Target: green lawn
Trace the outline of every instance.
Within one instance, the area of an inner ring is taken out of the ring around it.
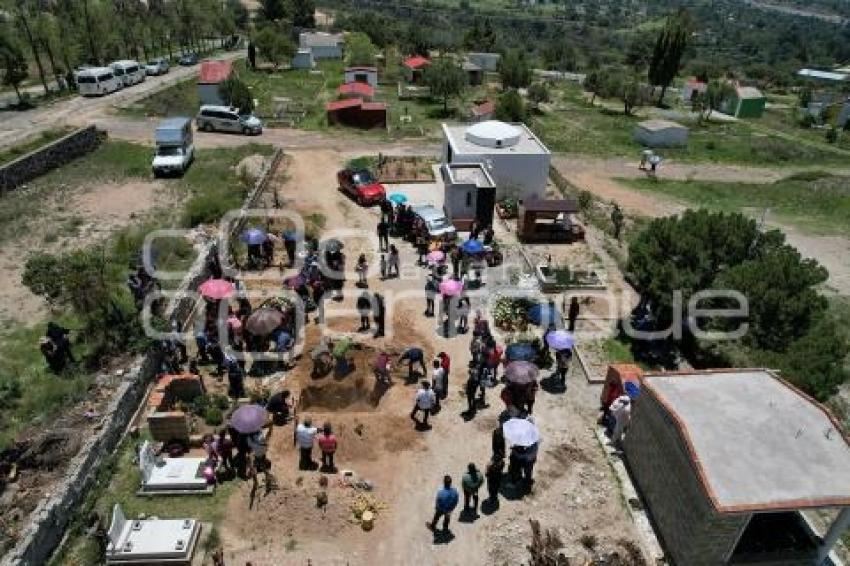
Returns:
[[[748,210],[756,212],[769,207],[771,215],[776,215],[815,233],[828,234],[850,235],[850,177],[811,172],[798,174],[773,183],[763,184],[728,183],[705,181],[677,181],[641,179],[619,181],[639,189],[662,195],[691,205],[719,210],[732,211]]]
[[[59,127],[61,128],[50,129],[43,132],[34,138],[23,143],[0,150],[0,165],[13,161],[18,158],[52,142],[70,133],[74,129],[69,127]]]
[[[650,109],[640,108],[637,112],[643,117],[625,116],[616,101],[604,101],[604,105],[592,107],[585,101],[580,86],[565,85],[553,90],[553,105],[556,109],[532,120],[533,129],[553,151],[585,154],[602,157],[637,157],[642,147],[632,138],[635,125],[645,119]],[[661,152],[665,157],[687,162],[712,162],[767,166],[846,165],[849,156],[834,151],[824,143],[802,144],[759,129],[759,120],[754,120],[752,124],[748,122],[695,124],[687,121],[681,121],[691,129],[688,147],[679,149],[665,149]],[[796,134],[794,129],[786,129],[782,133],[789,135]]]

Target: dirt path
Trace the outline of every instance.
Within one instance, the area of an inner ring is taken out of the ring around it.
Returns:
[[[589,160],[577,157],[560,155],[552,162],[567,179],[582,190],[587,190],[602,198],[617,201],[627,211],[646,216],[655,217],[677,214],[688,208],[687,203],[664,199],[650,193],[633,189],[618,182],[614,178],[641,178],[644,174],[637,170],[637,163],[614,159],[606,160]],[[830,276],[827,285],[830,290],[843,295],[850,295],[850,264],[847,260],[850,255],[850,239],[840,236],[823,236],[808,234],[793,226],[767,218],[767,226],[783,230],[789,243],[797,248],[803,255],[816,259],[829,270]],[[689,179],[728,182],[767,183],[776,181],[799,170],[785,169],[769,169],[734,166],[664,163],[663,178],[679,180]]]
[[[297,471],[289,424],[273,444],[272,456],[280,489],[269,494],[254,510],[248,510],[249,492],[247,486],[233,495],[222,531],[228,562],[263,564],[291,563],[396,565],[401,564],[450,565],[520,564],[527,560],[526,544],[530,541],[529,518],[539,519],[544,527],[555,529],[564,543],[566,556],[580,560],[590,555],[581,542],[582,534],[595,534],[597,551],[610,551],[637,540],[614,479],[592,431],[599,390],[586,385],[576,365],[566,394],[539,393],[534,415],[543,435],[534,491],[526,497],[514,499],[500,498],[499,506],[485,505],[478,516],[452,517],[451,537],[436,536],[424,527],[433,512],[433,498],[444,474],[451,474],[457,485],[468,462],[475,462],[482,470],[490,456],[490,438],[501,408],[496,389],[488,390],[488,405],[467,422],[461,414],[466,404],[461,390],[468,362],[469,335],[446,339],[436,335],[434,319],[422,316],[423,298],[401,296],[423,288],[425,271],[416,267],[411,245],[394,239],[401,252],[403,278],[386,281],[371,279],[370,290],[381,290],[388,302],[387,337],[379,340],[363,337],[365,347],[378,347],[397,352],[412,344],[422,346],[429,361],[441,349],[452,357],[451,391],[440,412],[431,418],[432,430],[416,431],[407,415],[417,385],[403,383],[404,367],[395,368],[394,385],[383,395],[375,412],[350,412],[309,409],[316,420],[328,418],[340,428],[340,444],[352,444],[360,448],[340,454],[337,464],[342,469],[350,468],[376,482],[372,495],[387,506],[378,515],[374,531],[366,532],[348,520],[349,489],[338,487],[333,476],[328,490],[330,502],[324,513],[314,503],[318,473]],[[325,150],[291,152],[292,159],[279,194],[302,211],[322,212],[327,218],[327,234],[343,227],[372,233],[377,212],[357,207],[337,193],[333,173],[349,154]],[[351,262],[360,250],[369,250],[364,240],[350,234],[343,238]],[[361,367],[341,383],[363,378],[371,385],[371,369]],[[356,327],[356,321],[350,317],[330,324],[336,329]],[[351,433],[354,421],[363,425],[362,436]],[[384,432],[375,437],[376,426],[382,426]],[[349,281],[347,296],[355,295]],[[341,306],[350,306],[350,297]]]

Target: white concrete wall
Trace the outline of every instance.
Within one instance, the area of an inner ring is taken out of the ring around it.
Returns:
[[[453,154],[451,163],[481,163],[487,168],[489,163],[493,165],[488,171],[496,184],[496,198],[499,199],[510,196],[525,200],[533,198],[543,198],[548,180],[550,158],[549,154],[516,154],[503,153],[486,155],[482,154],[466,155]]]
[[[377,72],[363,71],[345,71],[345,83],[356,82],[357,75],[366,75],[366,84],[367,84],[374,88],[377,88],[378,84]]]

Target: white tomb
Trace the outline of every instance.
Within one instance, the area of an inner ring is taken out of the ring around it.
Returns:
[[[152,495],[213,493],[214,485],[208,483],[203,474],[205,458],[159,458],[155,455],[153,445],[146,440],[140,448],[139,465],[142,477],[141,487],[137,495]]]
[[[201,524],[193,519],[147,519],[127,520],[119,504],[115,504],[108,534],[106,557],[106,565],[187,565],[191,563],[201,530]]]

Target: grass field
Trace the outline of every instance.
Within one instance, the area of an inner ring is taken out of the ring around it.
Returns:
[[[82,369],[59,378],[48,371],[38,348],[38,338],[45,332],[42,323],[32,327],[6,326],[0,335],[0,356],[5,362],[0,368],[0,450],[28,426],[44,422],[85,395],[91,376]],[[183,179],[173,181],[172,188],[180,195],[183,206],[157,210],[139,219],[137,223],[112,233],[105,243],[105,252],[119,262],[138,253],[146,235],[153,229],[172,227],[189,227],[201,221],[216,221],[224,212],[240,206],[247,188],[237,176],[235,166],[245,157],[255,154],[271,155],[272,147],[252,144],[235,148],[202,151]],[[0,243],[22,232],[34,229],[30,223],[38,220],[40,213],[39,202],[48,202],[59,189],[94,183],[152,179],[149,164],[151,148],[124,142],[108,141],[93,152],[34,181],[27,190],[13,192],[3,197],[0,209]],[[160,268],[171,271],[186,269],[194,259],[194,253],[186,242],[181,240],[160,240],[157,244],[157,263]],[[74,350],[78,358],[85,359],[88,349],[86,337],[75,334]],[[60,320],[70,329],[79,325],[71,316]],[[177,282],[163,280],[163,287],[174,286]]]
[[[818,172],[797,174],[776,182],[767,184],[726,183],[703,181],[654,181],[647,179],[619,181],[642,190],[655,193],[688,204],[718,210],[730,211],[770,209],[771,215],[776,215],[813,233],[850,235],[850,181],[847,177]]]
[[[399,100],[395,83],[379,85],[374,100],[388,104],[388,130],[366,130],[328,125],[324,104],[337,98],[336,90],[343,82],[344,62],[337,60],[319,62],[315,71],[301,70],[249,70],[244,61],[237,64],[239,75],[249,87],[257,103],[255,114],[272,125],[293,125],[304,130],[344,132],[348,134],[387,138],[410,137],[434,137],[439,135],[439,124],[446,120],[440,100]],[[185,81],[151,96],[122,112],[134,116],[156,116],[195,115],[200,105],[194,81]],[[466,112],[474,100],[497,95],[482,87],[467,87],[461,100],[450,100],[450,119],[456,119],[458,114]],[[401,115],[411,116],[403,125]]]
[[[638,108],[638,116],[625,116],[616,101],[602,101],[603,106],[590,107],[580,87],[573,85],[562,85],[553,91],[553,110],[532,120],[533,128],[552,151],[578,153],[603,157],[614,156],[635,157],[641,149],[640,144],[633,140],[633,129],[637,123],[647,118],[654,110],[650,108]],[[773,133],[759,131],[760,121],[746,122],[696,124],[692,121],[679,120],[691,128],[688,147],[679,149],[664,149],[661,153],[666,157],[681,161],[731,163],[768,166],[799,165],[846,165],[849,157],[816,139],[808,145]],[[798,133],[794,128],[786,128],[780,133],[792,137]]]

